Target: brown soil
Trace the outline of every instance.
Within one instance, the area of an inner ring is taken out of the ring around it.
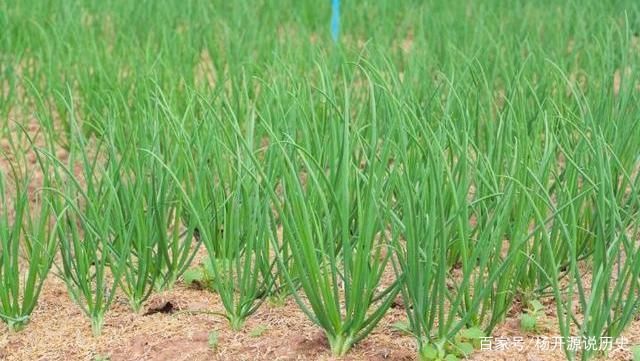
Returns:
[[[231,331],[225,318],[210,313],[223,311],[220,301],[213,293],[177,284],[174,290],[153,295],[147,303],[145,311],[172,308],[170,313],[157,312],[150,315],[135,314],[130,310],[125,297],[118,297],[106,316],[102,335],[97,338],[92,336],[89,320],[69,298],[63,281],[53,276],[48,279],[37,307],[27,328],[16,334],[10,334],[4,327],[0,332],[0,360],[11,360],[198,360],[333,360],[321,331],[310,322],[290,298],[282,307],[265,303],[257,313],[250,318],[242,331]],[[413,339],[393,329],[392,324],[404,317],[403,309],[396,308],[391,310],[371,336],[356,346],[345,360],[411,360],[414,354]],[[209,336],[212,331],[218,333],[218,346],[213,350],[209,345]]]
[[[158,312],[148,315],[132,313],[124,297],[118,296],[106,316],[102,335],[96,338],[92,336],[89,320],[71,300],[61,279],[51,276],[47,281],[38,305],[26,330],[11,335],[4,326],[0,331],[0,359],[9,361],[20,360],[272,360],[334,360],[320,329],[312,324],[290,298],[282,307],[266,303],[250,318],[242,331],[232,331],[224,318],[210,313],[223,311],[220,301],[213,293],[188,287],[178,282],[174,290],[153,295],[146,305],[145,311],[172,308],[169,313]],[[415,360],[415,348],[413,339],[394,328],[393,323],[404,320],[404,310],[401,306],[392,308],[370,336],[355,346],[343,360]],[[554,310],[548,307],[545,325],[539,334],[528,334],[521,331],[516,316],[510,317],[494,331],[493,345],[501,338],[507,338],[513,344],[514,337],[523,337],[524,350],[513,347],[503,351],[492,350],[478,351],[472,355],[471,360],[511,360],[519,357],[528,360],[565,360],[562,351],[540,350],[535,347],[535,337],[558,335],[554,328]],[[635,321],[625,335],[627,344],[624,351],[614,344],[614,349],[607,357],[612,360],[630,360],[629,347],[640,342],[640,323]],[[209,344],[210,332],[218,332],[218,345],[213,349]]]

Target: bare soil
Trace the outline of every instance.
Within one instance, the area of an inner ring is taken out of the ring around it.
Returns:
[[[153,295],[140,315],[132,313],[124,296],[118,296],[106,316],[102,336],[92,337],[89,320],[71,300],[61,279],[51,275],[47,282],[29,325],[20,333],[10,334],[5,327],[0,329],[0,359],[9,361],[24,360],[278,360],[415,360],[414,338],[394,328],[393,323],[406,319],[401,304],[391,309],[371,335],[353,348],[346,357],[339,359],[332,357],[322,332],[307,319],[291,298],[283,305],[274,305],[267,302],[247,322],[242,331],[232,331],[223,317],[210,313],[223,311],[220,301],[215,294],[178,283],[173,290]],[[554,311],[549,306],[544,328],[537,334],[521,332],[517,315],[511,316],[495,330],[492,341],[492,350],[479,350],[472,355],[471,360],[565,360],[562,350],[544,350],[536,348],[535,337],[546,336],[550,338],[558,334],[554,329]],[[626,333],[626,345],[615,344],[607,359],[614,360],[631,360],[628,348],[640,342],[640,322],[634,322]],[[501,351],[495,350],[499,339],[508,339],[511,347]],[[211,332],[218,333],[218,344],[214,349],[208,344]],[[522,350],[513,342],[522,337]]]

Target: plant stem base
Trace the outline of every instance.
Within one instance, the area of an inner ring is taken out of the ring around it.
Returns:
[[[102,315],[97,315],[92,317],[91,322],[92,332],[94,337],[99,337],[101,334],[102,327],[104,322],[104,316]]]
[[[333,337],[329,336],[328,337],[329,344],[332,352],[334,356],[338,356],[339,357],[343,356],[348,352],[351,347],[353,343],[353,337],[345,335],[338,335]]]

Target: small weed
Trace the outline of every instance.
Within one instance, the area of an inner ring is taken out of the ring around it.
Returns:
[[[258,325],[250,331],[250,336],[255,338],[260,337],[268,330],[268,327],[265,325]]]
[[[540,326],[541,322],[544,317],[543,306],[539,301],[535,300],[530,302],[529,307],[526,311],[526,313],[523,313],[520,318],[520,327],[522,331],[529,332],[537,332],[540,330]]]
[[[211,331],[209,334],[208,340],[208,344],[209,346],[212,350],[216,350],[219,343],[219,332],[217,331]]]

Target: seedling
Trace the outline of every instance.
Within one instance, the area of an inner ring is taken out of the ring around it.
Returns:
[[[529,301],[529,306],[526,311],[526,312],[521,314],[520,319],[520,327],[523,331],[528,332],[536,332],[540,331],[541,323],[544,318],[544,311],[543,313],[544,306],[540,302],[536,300]]]
[[[260,337],[268,330],[268,326],[264,325],[259,325],[257,326],[251,330],[250,335],[252,337]]]
[[[634,346],[631,351],[632,351],[632,360],[635,361],[640,361],[640,346]]]
[[[209,333],[208,340],[208,344],[210,348],[211,349],[215,351],[217,348],[219,344],[219,332],[217,331],[212,331]]]

